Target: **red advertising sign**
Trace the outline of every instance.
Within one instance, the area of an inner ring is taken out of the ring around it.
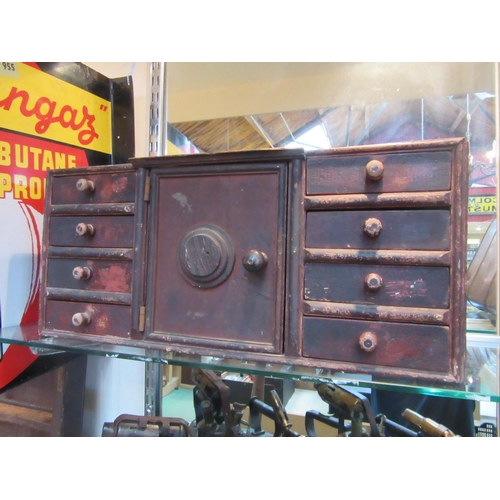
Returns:
[[[79,63],[0,63],[0,235],[0,319],[2,328],[38,321],[38,298],[41,244],[46,172],[50,170],[109,164],[116,162],[113,156],[115,141],[113,137],[114,109],[120,99],[113,99],[113,81]],[[0,389],[8,384],[36,359],[29,349],[21,346],[3,345],[3,355],[0,360]],[[131,84],[127,90],[130,97],[132,89]],[[126,100],[126,106],[130,106],[131,99]],[[133,139],[129,138],[128,145],[133,144]],[[133,156],[133,147],[127,157]]]

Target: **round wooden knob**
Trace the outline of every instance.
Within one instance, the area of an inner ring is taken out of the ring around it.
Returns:
[[[79,179],[76,183],[76,187],[78,191],[83,192],[92,193],[95,189],[95,185],[93,181],[87,179],[81,178],[83,179]]]
[[[384,167],[383,163],[377,160],[373,160],[368,162],[366,166],[366,174],[367,178],[373,181],[379,180],[383,177],[384,171]]]
[[[365,278],[365,284],[367,288],[371,291],[377,291],[381,289],[383,282],[381,276],[375,273],[369,273]]]
[[[85,312],[81,313],[75,313],[72,317],[72,322],[74,326],[84,326],[90,324],[91,320],[91,316],[89,312]]]
[[[93,236],[95,233],[95,227],[91,224],[83,223],[79,223],[76,227],[76,233],[80,236]]]
[[[253,249],[247,252],[243,257],[242,262],[245,269],[250,272],[256,273],[262,270],[266,267],[268,260],[267,255],[263,252]]]
[[[380,233],[382,229],[382,224],[380,220],[376,218],[367,218],[364,223],[363,232],[368,236],[372,238],[373,238],[377,237]]]
[[[86,280],[90,279],[92,275],[92,271],[89,267],[83,266],[78,266],[73,269],[73,270],[72,274],[75,279],[80,280]]]
[[[366,332],[359,336],[359,344],[360,348],[366,352],[372,352],[375,348],[377,345],[377,339],[376,335],[371,332]]]

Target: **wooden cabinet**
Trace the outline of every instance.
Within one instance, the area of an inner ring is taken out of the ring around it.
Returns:
[[[342,365],[354,363],[358,368],[375,373],[385,372],[395,375],[420,378],[425,371],[429,377],[450,376],[460,381],[463,377],[465,304],[463,283],[467,184],[467,149],[464,141],[431,142],[363,147],[316,152],[309,155],[307,165],[306,218],[303,355],[315,359],[327,358]]]
[[[127,164],[107,167],[94,167],[53,172],[48,183],[50,187],[46,199],[46,213],[44,223],[44,244],[43,249],[42,294],[40,320],[42,331],[59,332],[91,338],[95,336],[121,340],[133,338],[139,313],[137,304],[133,305],[133,296],[138,302],[138,289],[140,285],[137,276],[143,263],[141,259],[142,214],[139,210],[139,171]]]
[[[40,329],[43,336],[75,337],[194,354],[218,356],[267,363],[279,363],[369,374],[379,378],[408,378],[430,382],[461,383],[464,377],[465,343],[465,249],[467,206],[467,142],[463,139],[343,148],[313,152],[281,149],[133,159],[126,165],[49,172],[46,205]]]

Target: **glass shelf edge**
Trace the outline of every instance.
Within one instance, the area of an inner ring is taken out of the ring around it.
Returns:
[[[500,349],[500,336],[495,334],[495,335],[490,334],[470,333],[468,332],[466,336],[467,340],[467,347],[474,347],[493,348]]]
[[[301,373],[301,368],[284,365],[266,365],[220,358],[216,358],[212,361],[203,361],[200,356],[177,355],[170,352],[118,345],[76,341],[69,339],[45,338],[41,340],[38,336],[38,324],[29,324],[15,327],[0,328],[0,344],[10,344],[23,345],[32,349],[33,354],[46,355],[62,351],[97,356],[145,362],[153,362],[172,365],[224,371],[235,371],[243,373],[265,376],[286,378],[306,382],[327,381],[354,388],[376,389],[438,396],[489,402],[500,403],[500,394],[467,391],[443,387],[432,387],[367,380],[363,377],[358,379],[356,375],[340,373],[333,376],[310,373]],[[500,335],[467,333],[467,347],[476,347],[500,349]]]

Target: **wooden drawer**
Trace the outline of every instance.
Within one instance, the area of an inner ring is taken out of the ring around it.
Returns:
[[[97,247],[125,248],[133,247],[134,237],[134,216],[102,216],[82,215],[80,216],[52,216],[49,220],[49,245],[58,246]],[[85,224],[88,230],[90,224],[94,229],[94,235],[89,230],[84,235],[77,233],[77,226],[83,233],[85,228],[79,224]]]
[[[129,338],[131,326],[131,308],[127,306],[93,303],[88,303],[48,300],[46,304],[45,331],[50,332],[55,332],[60,331],[83,335],[93,335],[105,337],[110,337]],[[84,321],[89,317],[89,322]]]
[[[405,324],[305,317],[304,324],[303,355],[307,357],[333,361],[437,372],[448,373],[450,369],[451,349],[450,332],[448,327],[423,325]],[[374,349],[370,351],[365,349]]]
[[[130,293],[131,289],[132,273],[132,261],[120,261],[97,259],[87,259],[79,258],[75,259],[55,258],[48,259],[47,280],[47,286],[52,287],[65,288],[81,290],[88,290],[123,293]]]
[[[391,306],[429,308],[449,308],[449,291],[450,283],[449,268],[443,267],[410,266],[338,264],[308,263],[305,267],[305,284],[304,295],[306,300]]]
[[[421,191],[445,191],[450,189],[451,183],[451,163],[452,157],[450,151],[416,151],[414,152],[401,152],[387,153],[330,155],[312,153],[308,155],[307,176],[306,190],[308,195],[333,194],[366,193],[416,192]],[[376,161],[383,165],[383,176],[377,180],[373,180],[367,176],[367,164]]]
[[[450,212],[446,210],[370,210],[348,211],[307,212],[306,231],[306,248],[370,249],[377,250],[381,249],[402,250],[448,250],[450,246]]]
[[[104,173],[90,173],[87,169],[81,173],[75,173],[74,175],[60,176],[53,175],[52,182],[51,201],[52,205],[71,204],[125,203],[128,202],[134,202],[136,194],[136,172]]]

